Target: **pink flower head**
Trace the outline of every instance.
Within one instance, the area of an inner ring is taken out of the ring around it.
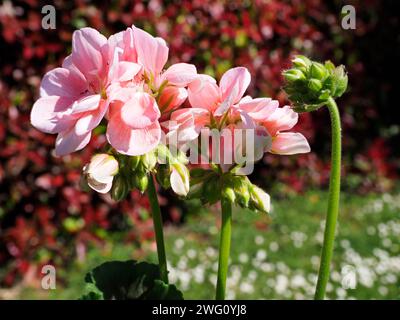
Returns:
[[[178,143],[183,143],[197,138],[205,127],[209,133],[211,129],[223,130],[220,143],[220,160],[224,159],[224,154],[233,154],[230,158],[234,160],[234,154],[243,154],[246,144],[245,131],[240,135],[235,135],[235,131],[242,129],[252,129],[253,161],[260,160],[264,152],[268,152],[280,154],[292,154],[309,152],[310,150],[307,140],[299,133],[293,133],[281,132],[290,129],[297,123],[298,115],[287,106],[279,108],[279,103],[269,98],[261,98],[253,99],[249,96],[243,97],[250,82],[250,75],[247,69],[242,67],[238,67],[229,70],[223,75],[218,86],[214,79],[205,75],[199,76],[188,85],[188,98],[192,108],[181,109],[172,113],[170,120],[164,124],[170,129],[169,135],[176,134]],[[234,164],[220,162],[221,167],[225,172]],[[228,138],[229,144],[224,143]]]
[[[47,133],[58,134],[56,141],[56,155],[62,156],[81,149],[87,145],[90,139],[92,130],[100,123],[107,111],[110,100],[109,94],[110,84],[115,81],[123,81],[134,77],[136,73],[140,70],[140,66],[134,63],[113,63],[108,51],[109,44],[106,38],[97,31],[91,28],[84,28],[73,33],[72,52],[64,61],[62,67],[51,70],[43,78],[40,90],[40,97],[34,105],[31,114],[31,123],[38,129]]]
[[[182,63],[173,65],[164,72],[162,72],[168,57],[168,47],[163,39],[154,37],[142,30],[133,26],[125,31],[114,36],[113,41],[117,51],[121,53],[120,59],[132,61],[138,64],[141,68],[135,77],[129,81],[121,82],[113,86],[113,95],[114,99],[110,107],[107,134],[108,141],[118,152],[129,155],[142,155],[154,149],[160,142],[162,131],[158,120],[171,109],[179,107],[187,97],[185,86],[197,76],[196,68],[192,65]]]
[[[111,145],[119,152],[130,155],[141,155],[151,150],[160,142],[161,132],[159,118],[163,115],[161,111],[170,111],[180,106],[187,97],[186,85],[196,77],[196,70],[194,66],[185,63],[173,65],[163,73],[163,69],[168,57],[168,48],[162,38],[155,38],[144,31],[133,26],[125,31],[116,34],[107,39],[97,31],[91,28],[84,28],[73,33],[72,54],[64,60],[62,67],[49,71],[44,77],[41,84],[40,97],[34,105],[31,114],[31,123],[40,130],[47,133],[58,134],[56,142],[56,155],[62,156],[81,149],[87,145],[91,137],[91,132],[105,116],[109,121],[107,131],[107,137]]]

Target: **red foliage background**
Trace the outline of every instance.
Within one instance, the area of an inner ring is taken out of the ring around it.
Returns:
[[[348,67],[350,82],[349,93],[340,100],[344,133],[344,188],[361,192],[386,190],[393,186],[399,166],[398,154],[399,128],[390,108],[394,105],[394,82],[390,79],[394,63],[399,57],[398,22],[393,1],[387,1],[383,7],[378,0],[348,1],[356,7],[357,21],[356,30],[343,30],[340,25],[342,1],[305,0],[281,1],[201,1],[197,0],[163,1],[53,1],[56,12],[56,30],[44,30],[41,26],[43,2],[34,0],[21,1],[3,1],[0,10],[1,77],[0,91],[0,285],[11,285],[32,266],[46,262],[63,263],[74,257],[83,258],[86,244],[104,242],[108,235],[103,231],[128,230],[127,237],[139,241],[153,237],[151,222],[140,214],[140,208],[147,207],[147,199],[135,192],[123,203],[115,204],[109,198],[82,191],[79,186],[81,168],[97,148],[105,142],[102,135],[96,135],[84,151],[60,159],[52,155],[55,137],[35,130],[29,123],[30,108],[37,97],[41,77],[49,70],[58,66],[70,50],[72,31],[83,26],[92,26],[108,36],[133,24],[164,38],[170,46],[170,62],[193,62],[200,72],[206,72],[218,78],[230,67],[240,65],[247,67],[253,75],[249,93],[255,96],[272,96],[285,103],[281,71],[288,66],[293,53],[301,53],[320,60],[331,59],[336,64],[343,63]],[[329,170],[329,120],[326,112],[321,110],[313,114],[303,114],[297,129],[305,134],[310,141],[313,153],[299,157],[266,156],[263,162],[258,164],[253,179],[265,188],[287,192],[326,186]],[[179,220],[184,208],[171,201],[166,193],[164,203],[173,220]]]

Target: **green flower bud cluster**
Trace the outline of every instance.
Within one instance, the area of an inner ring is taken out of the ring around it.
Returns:
[[[191,170],[191,186],[188,198],[192,199],[196,198],[201,200],[203,204],[213,204],[222,199],[228,200],[230,203],[238,205],[243,208],[247,208],[261,212],[268,213],[270,209],[270,199],[268,194],[258,187],[251,183],[247,176],[237,175],[231,172],[224,173],[222,174],[216,170],[212,169],[205,169],[197,168]]]
[[[113,184],[111,191],[111,195],[114,200],[119,201],[125,199],[131,189],[137,189],[143,194],[147,189],[150,177],[150,174],[155,173],[158,181],[163,188],[171,188],[170,179],[172,171],[175,170],[182,178],[182,180],[189,179],[189,172],[185,165],[188,163],[187,157],[181,151],[174,155],[170,152],[167,146],[160,144],[157,148],[152,151],[140,156],[128,156],[115,153],[114,156],[118,161],[119,165],[119,173],[114,177]],[[187,180],[187,186],[189,186],[189,182]]]
[[[120,201],[126,198],[130,190],[137,188],[142,193],[146,192],[149,180],[149,174],[154,171],[157,163],[157,155],[155,150],[140,156],[128,156],[117,154],[115,156],[119,163],[119,172],[114,178],[111,194],[112,198],[116,201]]]
[[[292,68],[283,72],[286,83],[284,88],[289,97],[289,99],[293,104],[293,109],[297,112],[309,112],[317,109],[326,104],[329,98],[338,98],[346,91],[348,83],[348,78],[344,66],[335,67],[329,60],[322,64],[311,60],[304,56],[298,55],[292,60],[293,66]]]

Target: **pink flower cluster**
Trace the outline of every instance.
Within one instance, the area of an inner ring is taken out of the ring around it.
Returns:
[[[245,67],[237,67],[229,70],[223,75],[218,86],[214,78],[207,75],[200,75],[188,85],[188,99],[192,108],[182,108],[172,113],[169,128],[178,135],[178,142],[185,142],[188,138],[195,139],[206,129],[224,130],[224,134],[220,136],[220,159],[224,159],[224,154],[244,153],[244,135],[235,135],[235,131],[239,130],[251,132],[253,136],[253,162],[260,160],[265,152],[269,152],[284,155],[289,155],[309,152],[310,148],[306,139],[301,133],[284,132],[294,127],[298,120],[298,114],[288,106],[280,107],[278,101],[267,98],[253,98],[249,96],[243,96],[251,80],[250,74]],[[235,163],[221,161],[220,165],[225,172]],[[229,143],[223,142],[229,138]]]
[[[197,77],[196,69],[193,65],[182,63],[173,65],[166,70],[163,70],[168,58],[168,47],[163,39],[154,37],[142,30],[133,26],[125,31],[113,35],[107,39],[97,31],[91,28],[84,28],[73,33],[72,52],[64,61],[62,67],[52,70],[45,75],[41,84],[40,97],[33,107],[31,114],[31,123],[40,130],[48,133],[57,134],[55,154],[61,156],[84,148],[90,140],[92,131],[105,117],[108,121],[106,138],[118,152],[129,155],[142,155],[154,149],[159,143],[161,136],[160,118],[162,114],[180,106],[187,98],[186,86]]]
[[[246,68],[239,67],[228,70],[222,77],[218,85],[212,77],[198,74],[194,65],[183,63],[175,64],[164,70],[168,57],[168,47],[163,39],[154,37],[142,30],[133,26],[125,31],[113,35],[107,39],[97,31],[91,28],[84,28],[73,33],[72,52],[64,61],[62,67],[52,70],[45,75],[41,84],[40,97],[33,107],[31,114],[31,122],[36,128],[47,133],[58,134],[56,141],[56,155],[61,156],[84,148],[90,140],[92,131],[104,119],[108,120],[106,136],[111,146],[120,153],[134,156],[146,154],[156,148],[160,142],[163,131],[178,132],[184,142],[197,139],[201,130],[206,129],[254,129],[255,160],[259,160],[265,151],[284,155],[310,152],[308,142],[301,133],[284,132],[291,129],[297,123],[298,115],[289,106],[279,107],[278,102],[269,98],[252,98],[244,94],[250,82],[250,74]],[[187,99],[191,107],[181,107]],[[224,153],[236,152],[225,148]]]

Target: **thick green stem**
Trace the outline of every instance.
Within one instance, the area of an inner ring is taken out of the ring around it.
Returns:
[[[333,252],[335,233],[336,226],[339,210],[341,163],[341,131],[340,116],[338,108],[334,100],[330,98],[327,105],[330,113],[332,138],[331,163],[331,168],[329,188],[329,193],[328,208],[325,228],[323,245],[321,255],[321,259],[315,295],[315,299],[322,300],[325,296],[326,286],[329,279],[330,264]]]
[[[228,268],[228,264],[230,252],[231,234],[231,226],[232,206],[230,202],[226,200],[222,199],[221,201],[222,217],[221,221],[222,221],[220,238],[219,255],[219,259],[218,276],[216,292],[216,300],[225,300],[226,283]]]
[[[162,220],[160,207],[159,205],[153,177],[151,174],[149,178],[148,190],[147,190],[151,208],[156,239],[158,257],[161,279],[161,280],[168,284],[168,275],[166,258],[164,241]]]

